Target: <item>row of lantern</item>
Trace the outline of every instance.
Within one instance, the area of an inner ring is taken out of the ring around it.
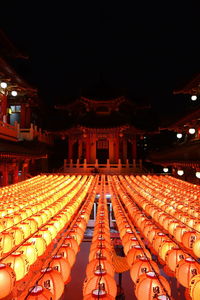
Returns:
[[[117,294],[117,287],[114,278],[115,271],[112,262],[112,248],[109,230],[109,226],[107,206],[107,202],[106,198],[102,194],[98,201],[98,208],[94,230],[89,256],[89,262],[86,269],[86,277],[84,282],[83,291],[83,299],[98,299],[100,298],[114,300]]]
[[[51,219],[52,222],[45,224],[45,227],[40,228],[40,230],[29,239],[28,242],[22,244],[18,249],[18,250],[12,253],[2,260],[3,265],[9,265],[14,271],[16,279],[18,283],[22,279],[27,275],[31,266],[39,259],[44,255],[46,259],[46,250],[48,245],[50,245],[52,241],[65,226],[75,213],[78,210],[79,206],[85,197],[92,182],[94,178],[90,177],[86,185],[82,185],[82,192],[78,194],[77,198],[73,197],[62,211],[62,212],[56,215],[56,217]],[[81,230],[78,225],[77,227],[74,225],[70,232],[71,236],[66,239],[69,240],[74,236],[74,237],[78,234],[77,240],[81,241],[79,235]],[[53,257],[56,262],[60,261],[60,257]],[[83,219],[82,223],[84,223],[86,228],[85,220]],[[69,217],[65,218],[66,214]],[[75,239],[73,244],[76,243]],[[9,288],[6,289],[9,291]]]
[[[200,266],[198,262],[182,249],[171,239],[158,228],[155,223],[148,219],[131,201],[127,196],[126,199],[126,205],[127,209],[132,217],[132,220],[135,224],[140,230],[148,241],[151,248],[156,254],[160,256],[162,262],[165,262],[171,271],[174,272],[177,279],[183,286],[187,288],[190,286],[190,294],[193,300],[198,298],[195,298],[198,293],[197,284],[196,285],[197,280],[195,274],[199,278],[198,274],[200,273]],[[118,188],[120,183],[117,183]],[[194,281],[195,285],[191,283]],[[123,201],[125,199],[122,197]]]
[[[148,199],[139,199],[136,197],[134,197],[135,200],[146,212],[148,214],[168,232],[175,238],[177,242],[182,243],[184,247],[188,250],[192,250],[194,256],[200,257],[200,234],[199,230],[200,228],[200,224],[199,220],[194,217],[191,218],[185,211],[184,213],[179,210],[171,210],[171,206],[167,204],[161,205],[163,206],[158,205],[160,200],[150,201],[151,200],[148,196]]]
[[[144,244],[139,234],[135,229],[119,200],[116,196],[115,198],[111,198],[113,206],[115,216],[118,228],[124,249],[130,269],[130,274],[133,281],[135,285],[135,294],[138,299],[146,300],[160,297],[164,299],[169,299],[171,292],[169,284],[167,280],[163,276],[159,275],[159,267],[152,259],[150,252],[146,249]],[[113,189],[114,191],[116,186],[113,185]],[[120,198],[123,193],[121,190]],[[111,186],[113,183],[111,181]]]
[[[49,229],[48,233],[43,230],[39,233],[45,236],[49,234],[48,243],[51,238],[49,232],[52,234],[52,238],[54,238],[59,230],[64,227],[69,220],[69,216],[71,216],[73,208],[75,208],[79,204],[80,200],[84,198],[85,190],[82,194],[82,197],[78,197],[79,201],[75,201],[68,206],[65,211],[63,209],[73,198],[79,191],[83,186],[85,182],[85,177],[77,188],[69,192],[67,195],[57,199],[54,203],[51,198],[51,202],[49,202],[49,198],[41,204],[42,209],[36,213],[28,216],[27,218],[13,225],[14,216],[6,217],[2,218],[2,222],[6,223],[9,229],[5,230],[0,233],[0,238],[1,256],[5,253],[9,252],[16,246],[20,245],[23,241],[28,239],[30,235],[36,234],[40,227],[46,225]],[[61,210],[63,211],[59,215],[55,215]],[[26,210],[23,215],[26,216]],[[47,203],[51,205],[48,206],[47,207]],[[9,219],[10,223],[8,223]]]

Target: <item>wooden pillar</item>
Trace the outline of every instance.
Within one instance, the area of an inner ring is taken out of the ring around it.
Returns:
[[[69,138],[68,143],[68,160],[72,159],[72,152],[73,144],[73,140]]]
[[[82,155],[82,140],[78,140],[78,159],[81,159]]]
[[[3,186],[7,186],[8,184],[8,167],[6,162],[4,162],[3,165]]]
[[[137,153],[137,149],[136,145],[137,147],[136,140],[136,136],[134,136],[132,140],[132,158],[135,159],[136,159]]]
[[[21,106],[20,121],[20,127],[22,128],[26,128],[26,108],[25,103],[22,103]]]
[[[90,139],[91,138],[87,137],[86,142],[86,156],[87,164],[90,163]]]
[[[115,159],[114,163],[118,163],[119,155],[119,140],[117,137],[114,141],[113,148],[114,146]]]
[[[93,137],[92,138],[90,141],[91,145],[90,146],[90,159],[91,163],[95,163],[96,159],[96,139],[97,138]]]
[[[125,138],[123,141],[123,158],[124,164],[126,162],[127,156],[127,141]]]
[[[114,154],[114,140],[115,139],[111,138],[109,140],[109,160],[111,164],[114,163],[115,159]]]
[[[1,98],[0,96],[1,104],[1,117],[2,115],[1,120],[5,123],[7,123],[7,110],[8,106],[7,99],[7,92],[5,89],[5,94],[1,93],[0,92]]]
[[[19,180],[18,176],[19,168],[18,164],[16,162],[16,164],[13,171],[13,183],[17,183]]]

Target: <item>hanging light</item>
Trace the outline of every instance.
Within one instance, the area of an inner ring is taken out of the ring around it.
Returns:
[[[194,128],[190,128],[189,131],[190,134],[194,134],[195,133],[195,129]]]
[[[163,170],[164,173],[166,173],[170,170],[166,167],[164,167]]]
[[[0,295],[0,299],[1,299],[8,296],[12,291],[14,287],[16,279],[16,276],[12,268],[5,264],[1,263],[0,266],[0,291],[1,291]]]
[[[184,171],[182,170],[178,170],[177,173],[180,177],[181,176],[184,174]]]
[[[1,82],[0,84],[1,88],[6,89],[7,87],[7,83],[5,82]]]
[[[177,135],[176,135],[178,139],[181,139],[183,135],[182,133],[177,133]]]
[[[15,97],[16,97],[18,93],[16,92],[18,91],[13,90],[12,92],[11,90],[11,95]]]
[[[197,171],[196,173],[196,177],[200,179],[200,171]]]
[[[191,98],[192,101],[196,101],[197,99],[197,95],[192,95]]]

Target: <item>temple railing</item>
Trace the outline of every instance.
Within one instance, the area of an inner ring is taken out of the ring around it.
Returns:
[[[37,127],[38,126],[31,123],[30,128],[20,128],[20,126],[21,125],[17,124],[18,132],[18,139],[20,140],[24,140],[31,141],[35,139],[36,139],[40,142],[41,142],[52,145],[53,143],[53,137],[50,135],[45,131],[43,133],[42,129]]]
[[[80,173],[93,174],[97,173],[110,174],[123,174],[123,173],[127,174],[135,172],[139,173],[144,171],[142,163],[142,160],[133,160],[131,164],[127,159],[125,164],[123,164],[119,158],[118,163],[114,164],[109,162],[109,158],[106,164],[99,164],[97,159],[94,163],[87,163],[86,159],[84,159],[84,163],[80,163],[78,158],[76,163],[74,163],[71,158],[71,160],[70,161],[64,160],[64,166],[58,171],[61,171],[67,173]]]
[[[18,135],[18,133],[17,126],[14,126],[9,124],[2,121],[0,121],[0,138],[13,141],[17,141]]]

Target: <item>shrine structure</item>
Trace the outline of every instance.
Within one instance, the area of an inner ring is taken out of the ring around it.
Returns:
[[[123,96],[117,98],[104,100],[92,99],[82,97],[74,102],[67,105],[56,106],[56,109],[65,110],[71,120],[73,120],[73,125],[66,129],[60,130],[54,134],[59,135],[61,139],[67,140],[68,149],[66,149],[66,156],[64,169],[68,169],[72,170],[73,166],[80,171],[92,167],[108,169],[113,168],[113,170],[121,172],[125,169],[129,168],[142,170],[142,155],[138,150],[145,135],[153,132],[153,130],[139,127],[141,117],[143,113],[149,111],[149,106],[139,107]],[[76,119],[76,125],[74,121]]]

